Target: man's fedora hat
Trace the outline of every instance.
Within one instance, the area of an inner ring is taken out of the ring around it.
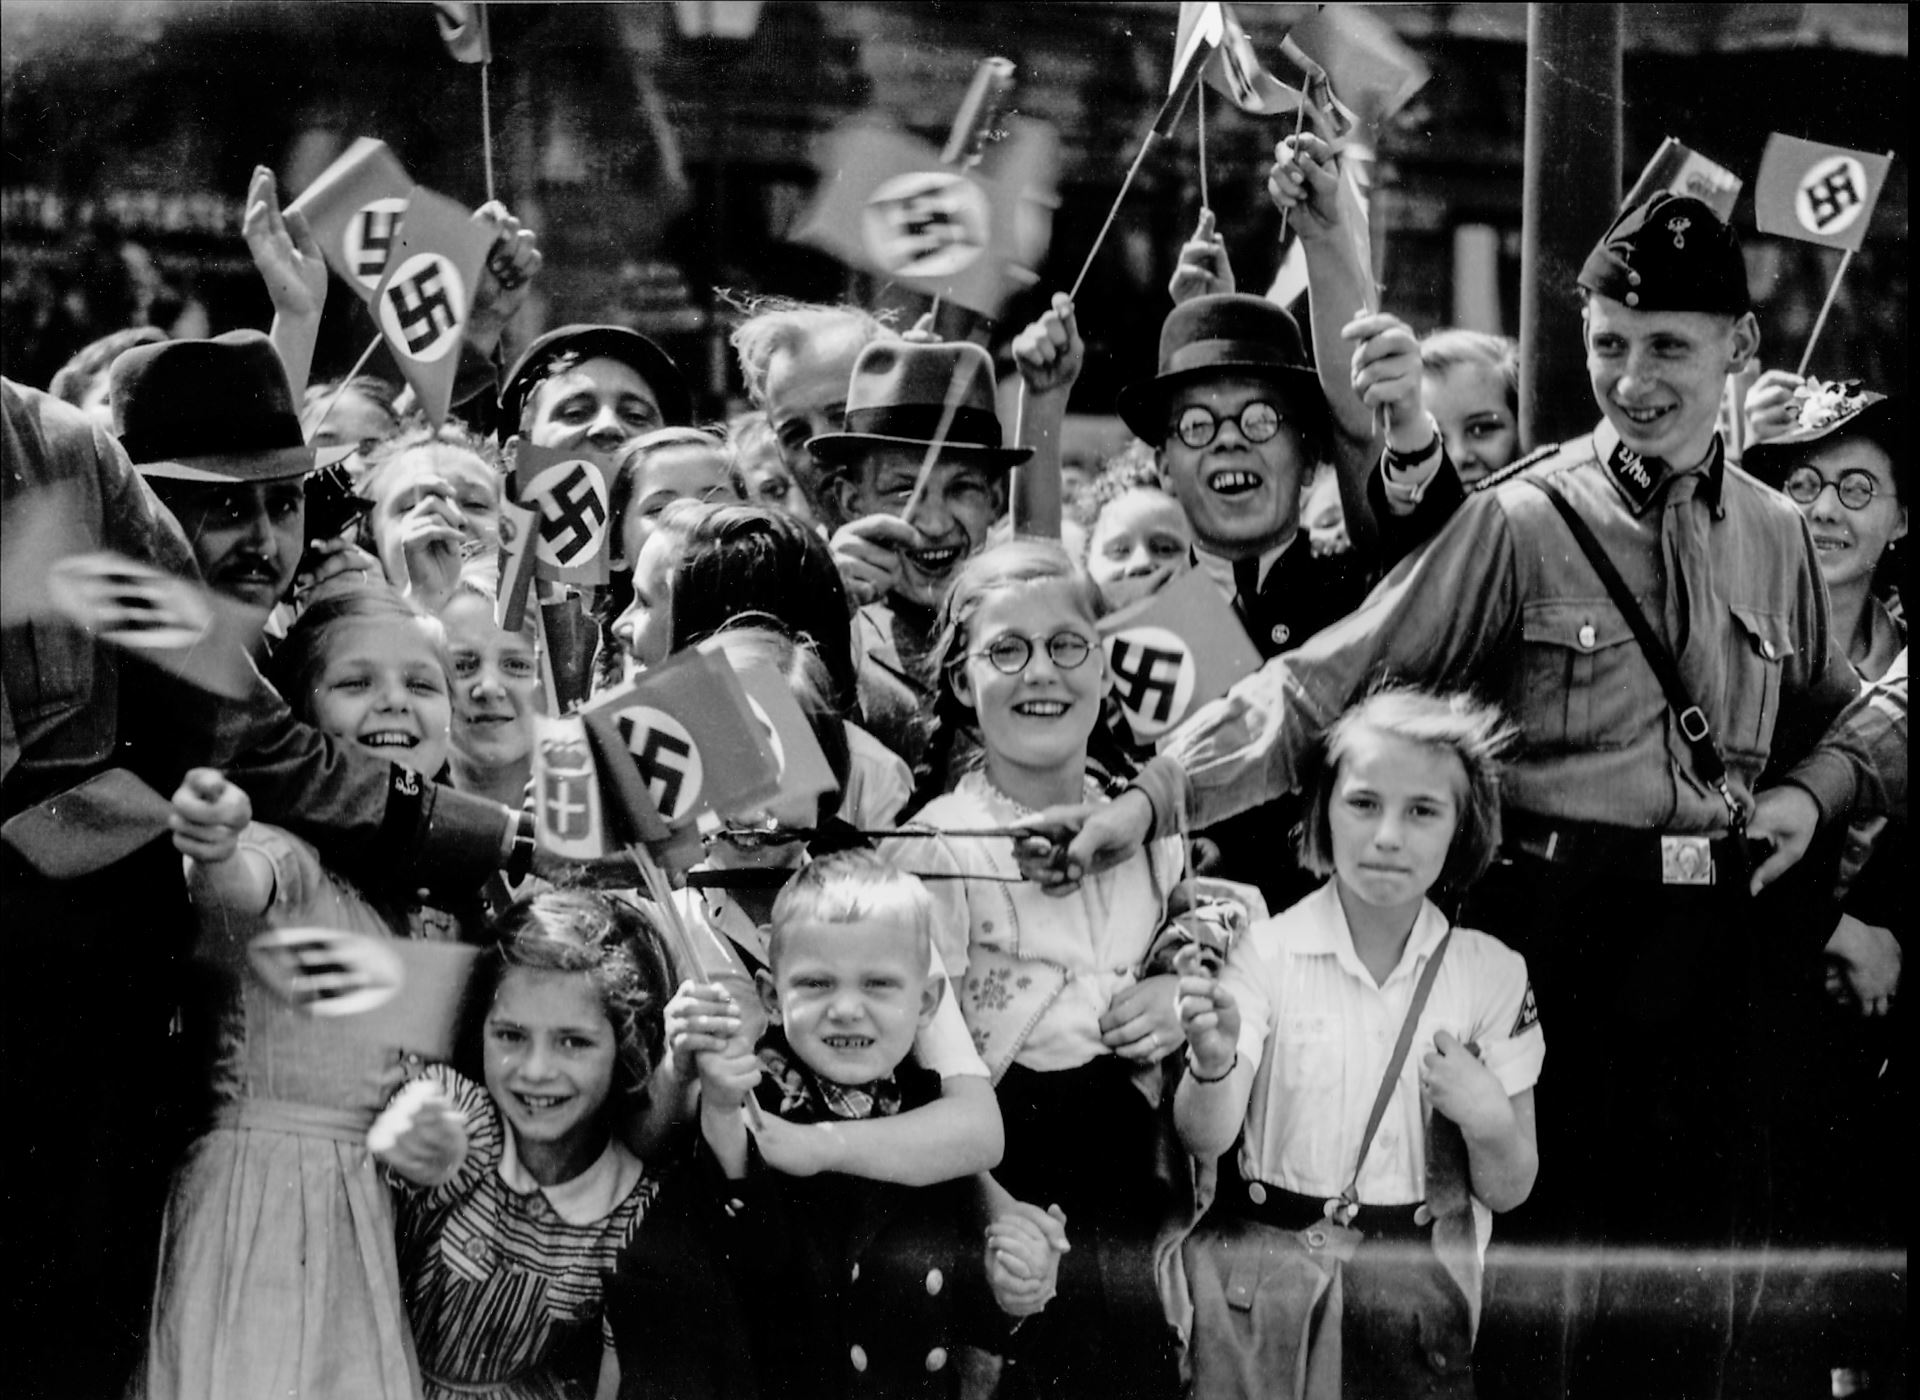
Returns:
[[[856,359],[849,386],[844,430],[813,437],[806,446],[822,462],[840,462],[865,449],[882,446],[926,447],[939,440],[941,456],[959,457],[995,469],[1011,468],[1030,459],[1032,448],[1006,448],[996,408],[993,363],[986,350],[975,343],[887,340],[869,344]]]
[[[1293,413],[1318,419],[1324,414],[1324,395],[1314,370],[1309,366],[1298,324],[1284,309],[1264,299],[1245,294],[1218,294],[1194,298],[1175,307],[1162,324],[1157,375],[1125,386],[1118,397],[1117,411],[1130,429],[1143,440],[1158,446],[1167,436],[1166,403],[1173,390],[1197,379],[1242,376],[1270,381],[1286,393]]]
[[[315,451],[306,443],[283,365],[267,334],[243,329],[208,339],[177,340],[131,348],[114,361],[109,375],[112,416],[130,461],[143,475],[159,479],[209,483],[264,482],[305,476],[315,468]]]
[[[576,363],[596,358],[607,358],[631,367],[647,384],[659,403],[664,426],[684,426],[693,423],[692,396],[677,365],[657,343],[638,332],[622,326],[573,324],[550,330],[536,339],[512,367],[500,396],[505,435],[518,431],[526,401],[536,387],[554,372],[556,362],[565,357]]]

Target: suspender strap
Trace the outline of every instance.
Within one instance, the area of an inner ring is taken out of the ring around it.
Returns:
[[[1713,739],[1706,714],[1689,693],[1672,652],[1653,629],[1606,550],[1587,523],[1558,489],[1548,482],[1531,476],[1525,479],[1543,493],[1555,508],[1629,627],[1659,683],[1692,754],[1700,775],[1716,788],[1728,806],[1734,833],[1744,830],[1745,813],[1728,785],[1725,764]]]
[[[1398,1085],[1418,1023],[1451,940],[1451,925],[1434,950],[1419,978],[1386,1070],[1376,1095],[1364,1132],[1352,1176],[1341,1197],[1344,1218],[1337,1218],[1337,1223],[1347,1224],[1358,1206],[1357,1184],[1372,1143]]]

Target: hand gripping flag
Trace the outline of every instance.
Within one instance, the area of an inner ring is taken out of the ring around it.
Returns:
[[[409,198],[396,243],[370,309],[402,373],[406,376],[430,422],[437,426],[446,416],[460,362],[460,349],[479,283],[480,275],[494,238],[490,229],[474,222],[462,205],[419,186]]]
[[[1234,682],[1260,668],[1260,658],[1228,603],[1202,569],[1192,569],[1147,598],[1101,620],[1100,629],[1118,703],[1137,740],[1152,743],[1179,724],[1199,706],[1224,694]]]
[[[366,301],[370,302],[386,271],[389,255],[398,239],[401,220],[415,185],[383,142],[365,137],[359,139],[289,206],[286,213],[304,212],[329,266]]]
[[[1862,247],[1874,208],[1891,165],[1891,158],[1773,133],[1763,155],[1755,191],[1756,227],[1763,232],[1848,250]]]
[[[433,0],[440,35],[452,57],[463,64],[490,63],[491,51],[485,4],[460,0]]]
[[[1697,198],[1708,205],[1722,222],[1730,223],[1743,182],[1730,171],[1668,136],[1628,192],[1621,205],[1623,211],[1635,207],[1655,193],[1664,191]]]
[[[676,655],[590,705],[584,713],[588,724],[618,740],[615,761],[623,760],[635,769],[653,809],[676,834],[699,830],[727,816],[758,809],[779,792],[778,765],[738,678],[724,659],[694,648]]]
[[[564,451],[534,446],[522,440],[517,449],[512,481],[514,500],[537,516],[537,526],[533,541],[533,567],[536,578],[585,586],[599,586],[608,583],[611,544],[610,485],[608,472],[596,455],[575,450]]]
[[[1049,240],[1059,147],[1054,129],[1039,121],[1007,119],[1008,139],[991,147],[976,166],[962,170],[942,163],[936,148],[916,138],[863,122],[845,124],[824,142],[818,162],[823,180],[814,204],[794,237],[906,287],[994,316],[1017,285],[1030,284]]]

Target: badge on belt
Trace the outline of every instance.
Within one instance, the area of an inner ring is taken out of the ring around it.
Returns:
[[[1670,885],[1712,885],[1714,874],[1710,839],[1704,836],[1664,835],[1660,837],[1662,883]]]

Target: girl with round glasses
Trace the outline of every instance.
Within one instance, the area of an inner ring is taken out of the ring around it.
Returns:
[[[1897,588],[1901,571],[1899,544],[1909,529],[1905,498],[1907,419],[1905,402],[1842,384],[1801,381],[1776,370],[1760,378],[1747,402],[1748,419],[1757,440],[1742,464],[1753,474],[1784,491],[1805,516],[1831,603],[1833,625],[1858,673],[1867,681],[1879,680],[1905,643],[1905,625]]]
[[[1177,1394],[1175,1351],[1153,1287],[1151,1241],[1165,1201],[1155,1164],[1161,1123],[1141,1083],[1158,1084],[1158,1062],[1183,1044],[1174,1009],[1174,977],[1144,976],[1142,966],[1180,869],[1180,839],[1170,835],[1059,899],[1021,878],[1011,838],[959,834],[1014,827],[1051,805],[1100,799],[1105,787],[1089,769],[1089,742],[1099,728],[1109,676],[1096,625],[1104,609],[1098,589],[1057,544],[1021,540],[990,548],[962,567],[943,606],[934,657],[939,723],[978,732],[980,762],[919,814],[918,825],[956,834],[888,842],[888,855],[929,878],[937,943],[973,1038],[993,1074],[1006,1132],[1005,1156],[992,1178],[993,1216],[1022,1212],[1039,1223],[1062,1214],[1069,1249],[1058,1262],[1058,1294],[1015,1335],[1012,1353],[1037,1393],[1123,1397]]]

